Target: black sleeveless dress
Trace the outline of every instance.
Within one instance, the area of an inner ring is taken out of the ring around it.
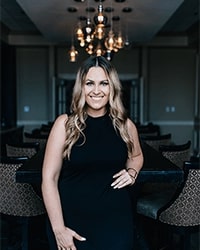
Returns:
[[[119,171],[125,168],[125,164],[127,159],[127,149],[126,145],[119,135],[114,129],[110,118],[107,114],[103,116],[95,118],[88,116],[86,123],[87,127],[84,131],[86,138],[85,142],[82,146],[83,138],[80,138],[77,143],[73,146],[70,159],[64,161],[59,182],[59,190],[64,218],[66,226],[76,231],[77,233],[86,238],[86,241],[79,241],[75,240],[75,244],[78,250],[133,250],[133,212],[129,188],[113,189],[110,184],[114,181],[112,176]],[[54,237],[49,225],[48,233],[49,237],[50,249],[57,250]]]

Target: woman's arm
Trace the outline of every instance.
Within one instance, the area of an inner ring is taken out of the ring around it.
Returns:
[[[127,160],[126,168],[128,172],[132,178],[133,179],[133,183],[132,184],[134,183],[136,179],[138,174],[141,169],[142,168],[144,159],[143,160],[143,155],[140,144],[138,134],[136,127],[133,122],[132,122],[129,118],[127,122],[128,132],[134,144],[133,152],[131,157]]]
[[[67,115],[60,115],[56,120],[48,138],[43,165],[42,174],[42,192],[44,201],[46,208],[57,243],[58,247],[66,247],[65,248],[69,247],[75,249],[73,241],[73,237],[83,241],[83,238],[75,233],[74,231],[66,227],[64,224],[63,216],[58,188],[58,181],[63,161],[63,156],[64,144],[66,135],[65,130],[65,123],[67,119]]]
[[[136,127],[133,122],[129,119],[128,118],[127,123],[128,133],[133,143],[133,150],[132,155],[131,157],[127,159],[126,165],[126,169],[124,169],[114,175],[113,178],[115,178],[115,181],[110,185],[114,188],[122,188],[128,185],[132,185],[134,184],[138,174],[143,165],[143,154],[140,145],[138,134]]]

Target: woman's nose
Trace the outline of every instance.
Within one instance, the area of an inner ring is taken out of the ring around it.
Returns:
[[[97,94],[100,92],[100,89],[98,84],[95,84],[94,87],[93,91],[96,95]]]

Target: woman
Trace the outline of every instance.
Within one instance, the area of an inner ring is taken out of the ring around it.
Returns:
[[[50,249],[55,250],[132,250],[134,246],[133,241],[133,212],[129,190],[129,186],[134,184],[143,163],[143,157],[138,138],[136,127],[125,115],[125,111],[120,98],[121,92],[120,82],[115,69],[104,57],[91,57],[83,63],[78,72],[73,92],[71,108],[73,112],[69,116],[65,114],[58,116],[50,133],[46,148],[43,166],[42,192],[49,219],[48,234]]]

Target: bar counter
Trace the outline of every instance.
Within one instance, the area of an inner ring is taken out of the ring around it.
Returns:
[[[137,178],[137,183],[148,182],[182,182],[184,177],[184,172],[178,167],[164,157],[159,152],[155,150],[144,142],[141,142],[141,145],[144,157],[144,162],[143,167],[140,172]],[[25,163],[22,167],[17,170],[16,175],[16,182],[22,183],[39,184],[41,183],[42,176],[41,176],[43,160],[44,156],[44,150],[41,150],[34,156]]]

